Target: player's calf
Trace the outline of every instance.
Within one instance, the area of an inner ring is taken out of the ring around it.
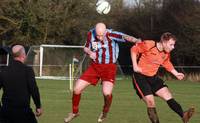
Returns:
[[[150,120],[151,120],[152,123],[160,123],[159,120],[156,110],[156,108],[154,107],[150,108],[149,106],[147,109],[147,111],[148,115]]]

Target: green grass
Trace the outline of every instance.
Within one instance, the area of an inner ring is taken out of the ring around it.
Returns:
[[[133,89],[132,84],[130,79],[126,79],[117,81],[114,89],[113,96],[114,96],[112,106],[108,117],[105,122],[108,123],[150,123],[147,116],[146,112],[146,108],[144,104],[137,96]],[[37,80],[40,90],[44,112],[44,114],[38,119],[40,123],[63,123],[63,119],[71,110],[71,94],[69,91],[69,85],[67,81],[43,80]],[[167,83],[173,94],[175,99],[182,105],[183,109],[187,109],[190,106],[195,106],[196,110],[197,110],[194,116],[189,123],[200,123],[200,83],[195,82],[179,81],[174,81],[172,82],[167,82]],[[91,86],[86,89],[82,95],[80,106],[80,116],[72,121],[74,123],[93,123],[97,121],[98,116],[102,109],[103,102],[103,98],[101,92],[101,84],[96,86]],[[180,123],[182,122],[178,115],[168,108],[167,104],[162,100],[156,97],[156,102],[158,114],[160,119],[160,122],[165,123]]]
[[[146,108],[144,104],[137,96],[133,87],[130,79],[126,79],[122,80],[118,80],[116,83],[113,94],[113,101],[111,109],[107,119],[106,119],[105,123],[150,123],[146,112]],[[63,119],[71,110],[71,94],[69,91],[69,81],[42,80],[37,80],[38,85],[40,89],[40,91],[44,113],[40,118],[38,118],[39,123],[63,123]],[[174,97],[182,106],[185,111],[189,106],[195,106],[196,112],[193,118],[191,119],[190,123],[200,123],[200,83],[195,82],[179,81],[173,81],[169,82],[166,82],[172,92]],[[96,86],[90,86],[86,89],[82,95],[80,106],[80,116],[72,121],[72,123],[93,123],[97,122],[98,116],[102,109],[103,102],[103,98],[101,92],[101,84]],[[167,104],[163,100],[156,98],[157,109],[160,120],[161,123],[180,123],[182,122],[178,115],[168,108]]]

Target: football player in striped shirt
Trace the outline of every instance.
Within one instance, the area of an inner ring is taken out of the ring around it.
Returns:
[[[81,96],[81,94],[85,88],[89,86],[90,85],[95,85],[97,84],[100,79],[102,83],[102,92],[104,96],[104,104],[103,109],[98,119],[98,122],[102,122],[106,117],[112,102],[112,93],[113,87],[115,83],[116,70],[117,68],[115,63],[116,63],[118,57],[119,49],[118,43],[121,42],[134,42],[132,43],[140,42],[140,40],[134,37],[118,32],[106,28],[106,25],[103,23],[97,23],[94,29],[92,29],[88,32],[87,39],[84,49],[84,51],[92,60],[91,64],[90,65],[87,69],[80,77],[76,82],[74,87],[72,101],[72,112],[63,120],[67,123],[71,121],[74,118],[78,116],[79,108],[79,104]]]

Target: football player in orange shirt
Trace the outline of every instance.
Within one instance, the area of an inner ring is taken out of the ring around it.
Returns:
[[[177,71],[175,69],[170,61],[170,52],[174,49],[176,41],[176,37],[172,34],[168,32],[164,33],[164,35],[163,33],[159,42],[156,42],[152,40],[146,40],[140,43],[138,43],[131,48],[131,56],[133,67],[134,72],[133,81],[134,87],[138,96],[144,101],[147,107],[147,111],[149,118],[150,119],[152,123],[159,123],[159,119],[157,114],[156,111],[154,96],[155,95],[161,98],[167,102],[168,106],[182,118],[183,122],[184,123],[188,123],[189,119],[190,119],[194,112],[194,108],[189,108],[185,113],[182,109],[181,105],[173,98],[172,94],[167,86],[163,80],[156,75],[156,74],[158,70],[161,65],[168,71],[174,75],[178,80],[182,80],[184,78],[184,74]]]

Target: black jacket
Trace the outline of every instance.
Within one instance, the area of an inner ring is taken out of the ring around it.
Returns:
[[[36,108],[40,108],[41,107],[40,96],[39,92],[35,79],[35,75],[32,68],[18,61],[13,60],[11,64],[7,67],[1,69],[0,72],[0,89],[3,88],[2,103],[3,106],[10,107],[14,107],[18,108],[23,107],[30,107],[30,97],[32,97],[34,102],[36,106]]]

